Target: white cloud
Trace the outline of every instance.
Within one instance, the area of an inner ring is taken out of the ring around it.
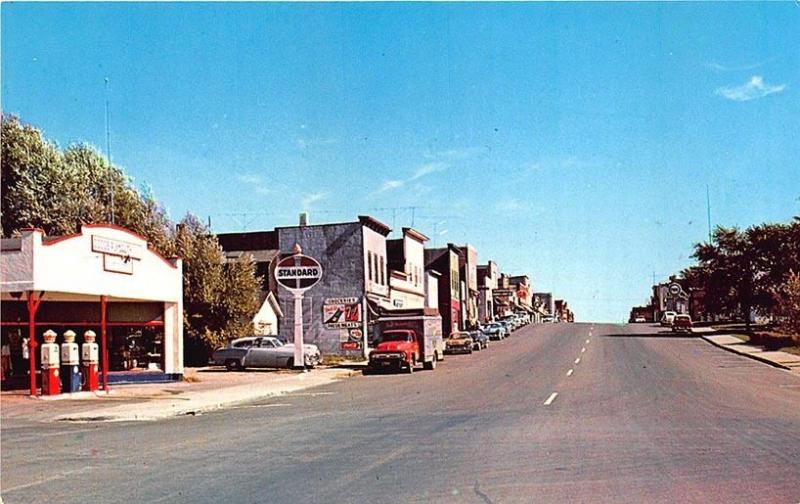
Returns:
[[[715,93],[722,96],[727,99],[740,102],[747,101],[764,97],[768,95],[781,92],[785,90],[787,86],[784,84],[776,85],[766,84],[761,76],[753,75],[748,82],[741,86],[729,87],[723,87],[716,89]]]
[[[307,207],[312,204],[323,199],[328,196],[329,192],[314,192],[316,193],[311,193],[304,196],[301,201],[303,207]]]
[[[524,209],[524,205],[515,198],[506,198],[499,201],[495,204],[495,209],[499,211],[506,212],[510,212],[519,211]]]
[[[424,156],[428,159],[448,160],[451,161],[468,159],[479,155],[488,153],[491,149],[488,147],[467,147],[463,148],[457,148],[425,153]]]
[[[243,183],[253,185],[261,184],[262,180],[260,179],[262,178],[257,175],[246,173],[236,174],[236,179]]]
[[[753,70],[773,61],[777,58],[775,56],[762,61],[750,64],[730,65],[726,65],[713,61],[706,64],[708,68],[716,72],[732,72]]]
[[[396,189],[405,185],[405,181],[401,180],[386,180],[382,185],[378,191],[378,193],[383,192],[390,190]]]
[[[413,174],[408,180],[413,181],[430,174],[446,170],[450,166],[446,163],[440,162],[434,162],[430,163],[427,163],[420,166],[415,170]]]

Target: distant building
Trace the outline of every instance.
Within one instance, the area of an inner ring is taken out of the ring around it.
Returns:
[[[543,314],[551,316],[555,316],[555,311],[554,298],[552,293],[546,292],[533,293],[534,305],[541,310]]]
[[[258,270],[267,271],[266,285],[276,298],[283,317],[277,332],[285,341],[293,341],[294,311],[292,293],[276,284],[273,275],[276,260],[291,254],[295,244],[299,244],[304,254],[315,258],[322,265],[323,275],[318,284],[303,295],[304,341],[318,345],[323,353],[362,357],[366,355],[368,337],[372,321],[383,311],[392,309],[386,238],[391,229],[380,221],[368,216],[359,216],[357,221],[327,224],[279,227],[272,231],[248,233],[231,233],[217,235],[226,253],[247,251],[254,254]],[[267,264],[259,264],[258,257],[271,258]]]
[[[426,270],[432,270],[439,274],[438,296],[439,300],[438,307],[442,317],[443,333],[446,335],[463,327],[461,316],[461,297],[460,292],[461,288],[460,269],[460,249],[449,243],[445,248],[425,249],[425,264]]]
[[[495,307],[495,315],[500,318],[512,315],[519,308],[516,289],[514,289],[510,282],[510,278],[506,273],[501,273],[498,278],[497,288],[493,289],[493,295]]]
[[[460,280],[463,285],[461,294],[462,328],[473,328],[477,326],[478,322],[478,300],[479,294],[477,276],[477,251],[473,246],[466,244],[467,245],[457,247],[460,252],[459,257],[459,268]]]
[[[554,303],[555,307],[555,313],[556,319],[562,322],[574,322],[574,313],[570,309],[567,302],[568,301],[556,299]]]
[[[487,265],[479,265],[477,268],[478,290],[478,320],[484,323],[494,320],[495,316],[495,309],[493,291],[498,287],[499,269],[496,263],[492,261],[488,261]]]
[[[427,236],[411,228],[403,228],[403,238],[387,240],[386,244],[387,248],[388,266],[390,273],[390,299],[393,307],[406,309],[411,308],[424,308],[426,295],[425,284],[426,280],[425,275],[424,245],[428,240]]]

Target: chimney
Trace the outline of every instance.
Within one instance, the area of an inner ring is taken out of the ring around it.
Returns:
[[[301,227],[310,225],[309,224],[309,213],[307,212],[301,212],[299,215],[299,224]]]

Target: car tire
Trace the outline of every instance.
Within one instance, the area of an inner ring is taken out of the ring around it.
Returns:
[[[234,359],[230,359],[226,360],[225,365],[227,371],[241,371],[242,369],[241,363],[238,360]]]
[[[436,369],[437,359],[438,361],[437,356],[435,352],[433,356],[430,361],[424,363],[423,368],[426,370],[434,370]]]
[[[294,361],[293,357],[290,357],[287,361],[286,365],[287,369],[293,369],[294,367]]]

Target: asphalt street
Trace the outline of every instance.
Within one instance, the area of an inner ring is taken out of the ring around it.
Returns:
[[[448,357],[436,370],[396,375],[360,376],[307,391],[203,415],[152,422],[83,424],[28,423],[14,419],[2,422],[2,494],[4,502],[335,502],[463,502],[486,503],[541,502],[800,502],[800,380],[789,373],[721,350],[695,337],[674,337],[648,325],[552,324],[526,327],[478,354]]]

